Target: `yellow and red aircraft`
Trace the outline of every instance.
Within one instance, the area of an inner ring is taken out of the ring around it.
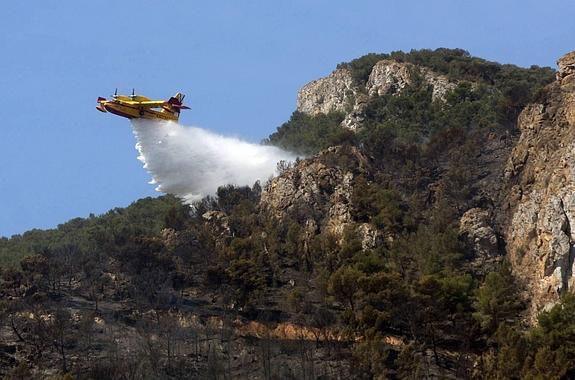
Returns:
[[[165,101],[161,100],[152,100],[144,96],[136,95],[133,90],[131,95],[117,95],[117,88],[110,101],[100,96],[97,100],[98,106],[95,108],[102,112],[108,112],[131,119],[137,118],[178,121],[180,112],[183,109],[191,108],[182,104],[185,95],[178,93],[172,97]]]

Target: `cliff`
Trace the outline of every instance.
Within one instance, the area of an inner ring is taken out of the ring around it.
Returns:
[[[511,212],[510,220],[506,228],[507,253],[516,274],[526,285],[527,296],[531,305],[530,315],[533,319],[541,310],[547,310],[558,301],[562,294],[572,291],[574,287],[573,272],[575,233],[572,229],[575,216],[575,53],[570,53],[558,60],[557,80],[546,88],[545,93],[537,103],[529,105],[519,116],[518,125],[521,135],[505,168],[505,177],[507,188],[506,198]]]

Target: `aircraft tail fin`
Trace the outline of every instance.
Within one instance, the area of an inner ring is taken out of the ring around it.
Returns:
[[[172,97],[168,100],[168,103],[179,112],[179,110],[184,109],[189,109],[189,107],[182,104],[184,97],[186,96],[183,94],[178,92]]]
[[[185,97],[185,95],[181,93],[178,92],[167,101],[171,104],[182,104],[183,100]]]

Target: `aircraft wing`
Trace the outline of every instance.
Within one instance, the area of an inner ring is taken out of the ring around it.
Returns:
[[[122,99],[116,99],[117,102],[128,105],[148,108],[152,108],[161,107],[166,104],[168,103],[164,101],[148,100],[144,100],[138,101],[140,100]]]
[[[151,101],[145,101],[133,102],[136,104],[146,107],[152,108],[156,107],[160,107],[167,104],[167,102],[163,101],[155,101],[149,100]]]

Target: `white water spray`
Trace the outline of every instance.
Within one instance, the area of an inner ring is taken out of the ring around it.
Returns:
[[[132,121],[134,134],[137,140],[136,148],[139,153],[138,159],[144,163],[144,167],[152,176],[151,184],[157,184],[156,191],[177,195],[189,204],[207,195],[213,195],[219,186],[228,184],[252,186],[257,180],[264,181],[276,174],[277,163],[282,160],[293,161],[296,156],[276,147],[253,144],[234,138],[221,136],[197,127],[186,127],[174,122],[154,121],[138,119]]]

